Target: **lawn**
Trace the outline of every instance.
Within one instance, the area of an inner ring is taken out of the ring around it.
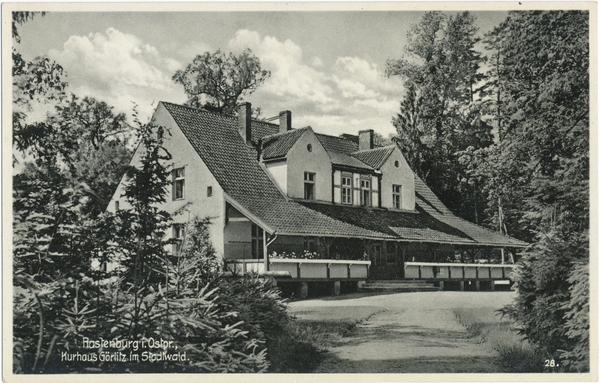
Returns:
[[[544,367],[546,356],[519,335],[517,326],[508,318],[502,317],[500,313],[492,308],[485,307],[483,308],[457,308],[453,310],[459,322],[467,328],[470,336],[479,338],[482,343],[496,351],[500,355],[502,364],[505,367],[516,373],[535,372],[545,372]],[[553,372],[558,372],[555,368]]]

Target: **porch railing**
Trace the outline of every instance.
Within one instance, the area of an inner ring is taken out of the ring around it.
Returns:
[[[368,275],[368,269],[371,264],[371,261],[343,260],[317,259],[269,259],[269,271],[276,272],[283,272],[287,274],[292,278],[300,279],[333,279],[337,280],[346,279],[367,279]],[[264,260],[239,260],[226,260],[226,265],[228,269],[235,273],[255,272],[260,274],[264,272]]]
[[[455,263],[432,263],[410,262],[405,262],[404,266],[405,278],[414,279],[462,279],[503,280],[512,279],[515,265],[509,264],[477,264]]]

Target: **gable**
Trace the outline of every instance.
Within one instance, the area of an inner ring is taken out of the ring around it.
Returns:
[[[391,153],[395,151],[396,145],[392,145],[385,147],[372,149],[370,150],[365,150],[352,153],[352,156],[375,169],[380,169],[383,164],[387,160]]]
[[[266,136],[262,138],[262,144],[261,157],[265,160],[280,158],[287,156],[288,151],[293,147],[296,142],[300,137],[308,128],[303,128],[301,129],[295,129],[285,132]]]
[[[382,207],[395,208],[394,204],[393,187],[395,186],[400,187],[400,202],[402,210],[415,210],[415,175],[398,147],[394,145],[387,157],[380,166],[382,174]]]

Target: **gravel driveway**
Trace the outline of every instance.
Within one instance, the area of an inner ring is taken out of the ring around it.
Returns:
[[[300,320],[333,321],[339,320],[360,322],[355,331],[330,348],[330,353],[315,372],[320,373],[482,373],[505,372],[498,364],[496,353],[470,339],[465,328],[457,322],[452,310],[456,308],[488,307],[492,310],[498,309],[511,302],[515,296],[515,292],[424,292],[382,295],[317,299],[290,303],[290,312]]]

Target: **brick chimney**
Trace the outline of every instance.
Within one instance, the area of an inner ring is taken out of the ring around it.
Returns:
[[[247,144],[251,144],[251,103],[247,102],[241,104],[238,108],[238,129],[239,133],[242,138]]]
[[[373,149],[374,145],[374,131],[371,129],[367,130],[365,130],[359,131],[359,150],[368,150]]]
[[[279,112],[279,131],[280,133],[292,130],[292,112],[287,110]]]

